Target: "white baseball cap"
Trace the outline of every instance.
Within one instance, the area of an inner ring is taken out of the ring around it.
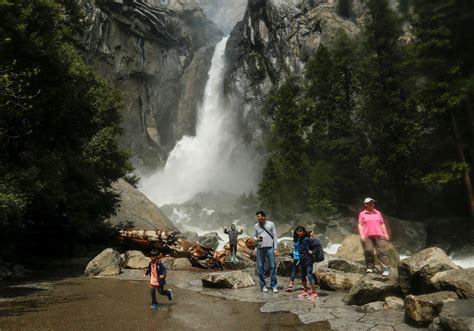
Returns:
[[[374,202],[374,203],[377,202],[373,199],[369,197],[367,197],[366,199],[365,197],[364,204],[369,204],[367,203]]]

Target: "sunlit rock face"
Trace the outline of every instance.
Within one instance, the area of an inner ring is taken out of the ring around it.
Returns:
[[[202,99],[206,79],[215,45],[221,39],[222,34],[213,22],[208,20],[195,0],[104,0],[84,4],[88,28],[80,41],[80,47],[88,62],[95,68],[97,72],[111,82],[123,95],[122,120],[124,131],[121,143],[134,154],[133,162],[139,168],[154,168],[163,164],[169,152],[184,134],[193,135],[195,130],[197,105]]]

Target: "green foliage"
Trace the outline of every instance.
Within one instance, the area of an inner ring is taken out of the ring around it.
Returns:
[[[121,105],[120,98],[106,83],[95,75],[78,54],[72,43],[75,31],[80,28],[80,13],[74,1],[33,0],[18,2],[4,1],[0,3],[0,41],[0,83],[0,207],[2,211],[2,222],[8,224],[7,231],[2,232],[0,241],[7,243],[18,252],[27,249],[34,249],[39,255],[53,245],[64,245],[63,254],[77,242],[86,241],[104,227],[102,221],[112,214],[117,203],[117,197],[110,187],[111,183],[131,171],[127,153],[120,149],[118,141],[121,132],[119,110]]]
[[[474,156],[473,135],[474,47],[474,3],[460,0],[440,0],[400,1],[400,11],[412,17],[411,39],[404,35],[401,18],[391,9],[387,0],[368,0],[365,4],[367,8],[363,29],[353,40],[340,30],[330,45],[320,45],[314,57],[307,63],[304,80],[292,79],[281,87],[269,98],[265,110],[273,118],[272,137],[269,144],[270,156],[260,184],[259,198],[263,205],[272,210],[277,210],[280,218],[299,212],[309,212],[323,216],[335,213],[341,205],[357,203],[366,195],[378,197],[386,212],[409,216],[429,212],[433,199],[454,201],[448,197],[457,188],[458,193],[469,192],[469,182]],[[337,12],[343,9],[350,2],[338,1]],[[459,211],[460,215],[466,215],[466,208],[452,208]],[[422,195],[424,205],[418,204]],[[460,187],[463,180],[466,190]]]

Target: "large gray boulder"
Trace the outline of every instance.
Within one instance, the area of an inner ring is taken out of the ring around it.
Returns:
[[[218,247],[220,238],[217,232],[211,232],[203,235],[198,238],[198,242],[203,246],[210,248],[214,250]]]
[[[473,331],[474,329],[474,299],[469,299],[465,300],[458,300],[445,303],[439,316],[439,330],[450,331],[468,330]],[[430,329],[431,331],[431,324]]]
[[[457,300],[458,298],[455,292],[445,291],[433,293],[414,296],[416,295],[410,295],[406,296],[404,301],[406,316],[411,320],[420,325],[427,325],[433,321],[433,319],[439,315],[445,303],[451,301]]]
[[[150,263],[150,258],[146,257],[141,251],[134,250],[130,250],[125,252],[125,259],[124,266],[127,268],[136,269],[140,269],[147,268],[149,263]]]
[[[246,287],[255,286],[255,283],[252,277],[245,271],[240,270],[238,271],[212,273],[205,275],[202,279],[202,283],[204,287],[217,288],[242,288]]]
[[[294,244],[293,240],[291,240],[283,239],[278,242],[278,251],[280,256],[292,256],[294,248]]]
[[[360,237],[359,235],[351,234],[346,237],[337,251],[336,256],[344,260],[365,264],[365,262],[363,250]],[[398,252],[393,245],[389,242],[387,242],[387,252],[389,257],[390,267],[398,267],[399,261],[399,256]]]
[[[330,260],[328,263],[328,268],[341,271],[343,272],[354,273],[365,273],[366,268],[365,267],[365,266],[361,264],[356,262],[348,261],[335,258],[337,259]]]
[[[167,216],[162,213],[160,209],[141,192],[122,179],[112,184],[112,186],[115,192],[120,194],[120,205],[115,216],[113,216],[108,220],[111,225],[118,228],[136,229],[143,230],[158,230],[175,231],[179,230],[176,226]]]
[[[177,258],[174,260],[173,269],[174,270],[187,270],[192,268],[192,265],[188,258]]]
[[[285,277],[289,277],[290,276],[293,263],[293,259],[287,256],[282,258],[277,258],[277,275]]]
[[[370,302],[379,301],[383,301],[388,296],[400,296],[400,288],[398,282],[397,276],[393,274],[387,278],[377,274],[366,274],[352,287],[347,295],[342,300],[348,304],[362,305]]]
[[[104,250],[92,260],[87,264],[84,274],[87,276],[110,276],[120,274],[121,270],[121,263],[120,254],[112,248],[108,248]]]
[[[432,247],[423,250],[410,257],[405,259],[400,262],[398,269],[400,286],[404,295],[411,294],[422,294],[431,292],[435,289],[430,279],[438,272],[449,270],[457,270],[460,268],[453,263],[442,249],[436,247]]]
[[[363,276],[359,273],[341,272],[337,270],[329,269],[321,269],[315,272],[315,274],[318,277],[320,286],[323,289],[339,292],[349,292],[350,290]]]
[[[440,272],[434,275],[430,280],[434,287],[438,290],[451,291],[455,291],[460,298],[474,298],[474,268],[466,268],[468,269],[451,270]]]

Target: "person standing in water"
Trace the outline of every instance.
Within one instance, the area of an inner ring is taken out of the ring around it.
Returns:
[[[390,276],[390,271],[389,258],[387,252],[387,241],[389,238],[382,214],[374,207],[375,200],[371,198],[365,198],[364,203],[365,209],[360,212],[358,219],[358,228],[364,253],[365,262],[367,267],[366,272],[371,274],[375,269],[375,261],[374,248],[378,258],[383,268],[383,276]]]
[[[231,257],[231,261],[235,261],[236,260],[237,250],[237,243],[238,235],[241,235],[243,232],[242,228],[238,231],[235,224],[232,224],[230,230],[227,229],[227,227],[224,227],[224,233],[229,235],[229,240]]]

